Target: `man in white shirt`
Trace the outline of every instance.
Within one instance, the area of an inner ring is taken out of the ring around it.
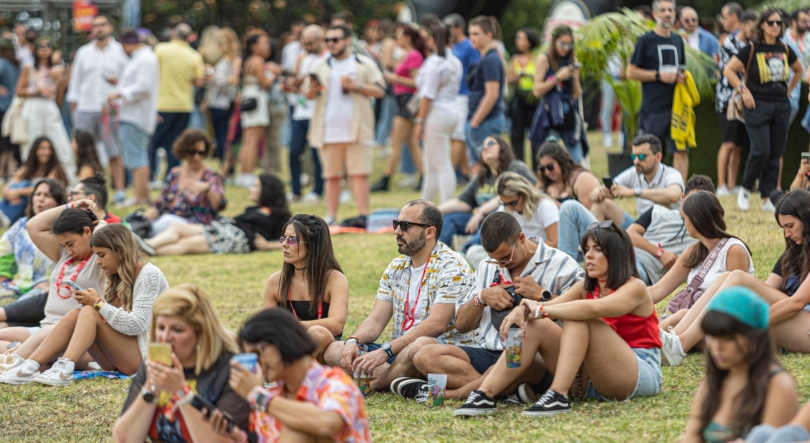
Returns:
[[[108,17],[104,15],[99,15],[94,18],[93,26],[94,40],[78,49],[74,57],[66,99],[69,103],[74,127],[78,130],[88,131],[94,134],[100,146],[99,153],[102,159],[108,158],[115,189],[114,203],[122,203],[125,198],[125,185],[124,168],[121,159],[120,148],[116,142],[114,125],[109,125],[110,120],[104,118],[106,99],[112,93],[128,60],[121,45],[111,36],[114,29]]]
[[[118,117],[118,141],[123,151],[124,166],[132,173],[135,190],[135,204],[141,205],[149,203],[149,146],[157,121],[157,106],[159,75],[159,62],[152,49],[143,43],[135,30],[129,29],[121,32],[121,42],[124,51],[131,59],[124,69],[115,91],[106,99],[111,103],[116,103],[120,105]]]

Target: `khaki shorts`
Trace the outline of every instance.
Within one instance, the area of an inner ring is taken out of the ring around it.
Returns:
[[[344,172],[349,176],[368,176],[372,173],[373,167],[373,148],[371,145],[359,144],[347,144],[325,144],[319,151],[320,158],[323,169],[323,178],[326,179],[344,176]]]

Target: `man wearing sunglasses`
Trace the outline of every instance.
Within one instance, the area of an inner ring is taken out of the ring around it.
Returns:
[[[381,279],[375,303],[370,314],[346,341],[332,343],[323,354],[327,364],[340,367],[352,373],[373,375],[371,390],[386,390],[401,377],[413,377],[419,374],[415,368],[413,358],[420,348],[429,344],[443,343],[461,345],[474,345],[477,341],[476,331],[458,332],[455,323],[455,305],[472,289],[474,282],[473,272],[465,259],[438,240],[442,227],[442,214],[432,202],[417,199],[406,204],[393,224],[400,256],[394,259],[385,270]],[[394,322],[391,342],[376,343],[392,318]]]
[[[575,260],[542,242],[536,243],[527,239],[518,222],[510,213],[498,212],[487,217],[481,228],[483,246],[488,255],[477,268],[475,286],[456,306],[456,326],[461,331],[478,331],[479,342],[472,346],[433,344],[423,347],[415,356],[415,364],[423,378],[429,373],[443,373],[448,375],[446,398],[466,398],[479,387],[490,367],[495,364],[506,364],[500,359],[504,349],[496,323],[518,305],[521,297],[535,300],[550,299],[565,292],[575,283],[584,278],[584,273]],[[544,392],[551,378],[543,364],[535,361],[531,369],[499,394],[517,394],[510,399],[527,404],[534,403],[534,392]],[[428,387],[422,378],[399,382],[399,394],[404,397],[416,397],[418,402]],[[479,407],[495,408],[495,402],[493,398],[476,397],[464,415],[477,415]]]
[[[700,51],[712,58],[716,64],[719,60],[720,47],[717,38],[711,33],[701,27],[699,21],[697,13],[693,8],[686,6],[681,11],[681,17],[680,21],[682,26],[682,30],[687,34],[687,41],[692,48]]]

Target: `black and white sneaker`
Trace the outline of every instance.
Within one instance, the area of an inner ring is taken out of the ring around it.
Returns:
[[[526,416],[539,417],[550,416],[570,412],[571,410],[570,400],[565,396],[550,389],[531,407],[523,412]]]
[[[421,392],[424,402],[427,398],[428,385],[424,380],[413,378],[400,377],[394,380],[390,387],[392,392],[404,398],[419,399]]]
[[[517,396],[522,404],[531,404],[536,403],[537,399],[536,395],[531,386],[527,383],[522,383],[518,388],[516,392]]]
[[[496,401],[479,390],[474,390],[469,395],[462,407],[454,411],[454,416],[471,416],[484,415],[493,413],[497,410]]]

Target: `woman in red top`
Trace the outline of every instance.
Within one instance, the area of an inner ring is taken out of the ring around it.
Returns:
[[[550,388],[525,414],[531,416],[548,416],[571,411],[570,395],[577,399],[598,398],[609,400],[624,400],[638,396],[656,396],[660,390],[662,379],[658,321],[654,305],[645,284],[637,278],[633,246],[626,232],[609,221],[591,224],[580,243],[586,263],[586,278],[558,297],[544,303],[524,299],[502,322],[500,333],[504,342],[511,325],[524,329],[521,367],[512,369],[507,368],[505,354],[501,357],[479,389],[472,392],[465,403],[454,415],[479,415],[496,411],[494,397],[522,374],[532,363],[534,355],[539,352],[554,378]],[[564,327],[560,327],[552,319],[564,320]],[[532,397],[520,391],[521,398]]]

